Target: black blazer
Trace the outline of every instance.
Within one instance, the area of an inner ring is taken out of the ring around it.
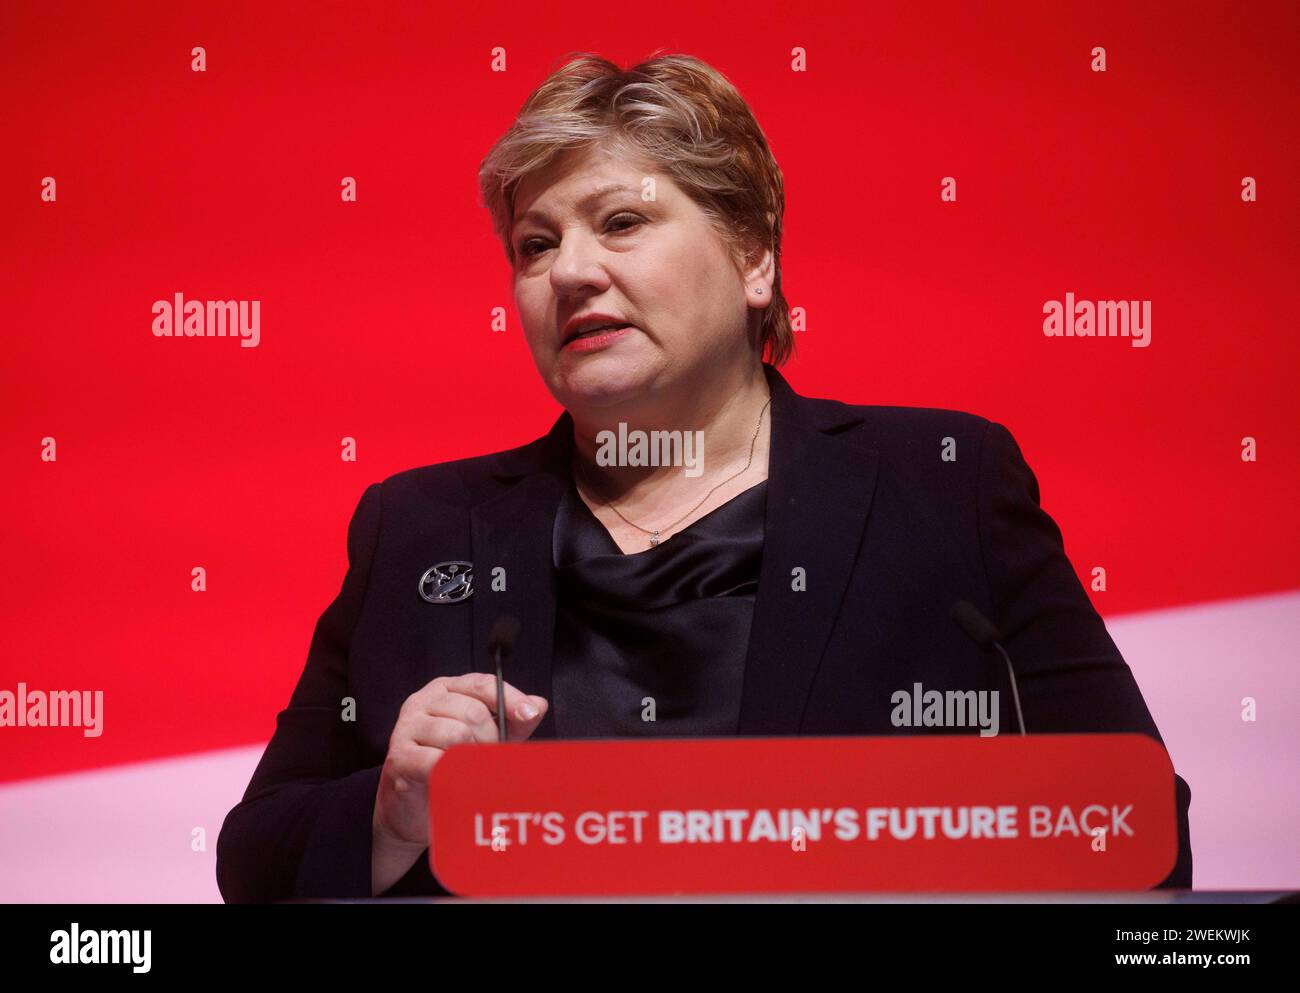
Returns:
[[[774,367],[763,365],[773,397],[765,543],[743,683],[740,735],[874,735],[944,733],[944,729],[894,727],[891,694],[919,682],[927,689],[1000,690],[1000,732],[1017,733],[1008,677],[1000,657],[976,646],[948,617],[955,600],[970,600],[1000,628],[1015,669],[1028,732],[1139,732],[1161,739],[1139,689],[1065,555],[1060,530],[1040,506],[1037,482],[1008,430],[977,415],[937,409],[855,405],[797,395]],[[573,421],[565,411],[546,436],[509,451],[402,471],[365,489],[348,527],[348,569],[340,591],[316,624],[304,670],[241,802],[226,817],[217,844],[217,881],[225,901],[240,902],[305,897],[370,897],[372,808],[392,729],[404,699],[437,676],[492,670],[485,643],[497,616],[518,616],[522,628],[505,678],[552,703],[533,737],[555,737],[550,676],[555,608],[551,526],[568,477]],[[474,593],[457,604],[430,604],[417,593],[420,577],[435,563],[459,559],[475,564]],[[1177,863],[1162,886],[1191,887],[1187,783],[1175,781],[1180,843]],[[444,894],[422,858],[386,895]],[[505,568],[506,590],[493,592],[490,573]],[[341,719],[344,697],[355,698],[355,722]],[[805,569],[806,591],[791,589],[794,568]]]

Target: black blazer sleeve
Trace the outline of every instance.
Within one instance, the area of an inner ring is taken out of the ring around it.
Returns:
[[[1010,432],[1000,424],[989,422],[982,442],[979,491],[979,535],[987,582],[1003,641],[1016,672],[1027,733],[1142,732],[1164,744],[1130,669],[1108,633],[1066,555],[1060,530],[1040,505],[1038,484]],[[1179,846],[1177,860],[1169,876],[1157,887],[1192,888],[1192,863],[1188,818],[1191,794],[1186,781],[1175,776]]]
[[[343,698],[348,696],[347,666],[351,640],[361,612],[379,531],[381,483],[367,487],[352,516],[347,537],[348,567],[340,592],[317,621],[305,667],[287,706],[277,717],[276,728],[241,802],[226,815],[217,843],[216,875],[220,892],[227,902],[261,902],[304,897],[369,897],[371,893],[371,832],[374,803],[382,766],[363,767],[353,722],[343,720]]]

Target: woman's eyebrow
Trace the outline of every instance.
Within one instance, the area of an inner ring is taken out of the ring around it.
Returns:
[[[608,183],[589,193],[577,201],[576,206],[579,210],[586,210],[593,204],[615,193],[623,192],[637,193],[637,190],[622,183]],[[545,213],[531,207],[528,211],[513,220],[512,224],[516,225],[530,218],[541,220],[545,217]]]

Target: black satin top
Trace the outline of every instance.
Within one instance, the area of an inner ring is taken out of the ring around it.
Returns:
[[[571,484],[559,507],[552,534],[558,587],[552,690],[557,738],[648,736],[721,736],[737,734],[743,674],[763,546],[767,484],[765,479],[651,548],[625,555]]]

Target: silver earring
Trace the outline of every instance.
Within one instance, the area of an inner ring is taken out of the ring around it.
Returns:
[[[761,288],[756,288],[756,293],[761,295],[763,293],[763,289]]]

